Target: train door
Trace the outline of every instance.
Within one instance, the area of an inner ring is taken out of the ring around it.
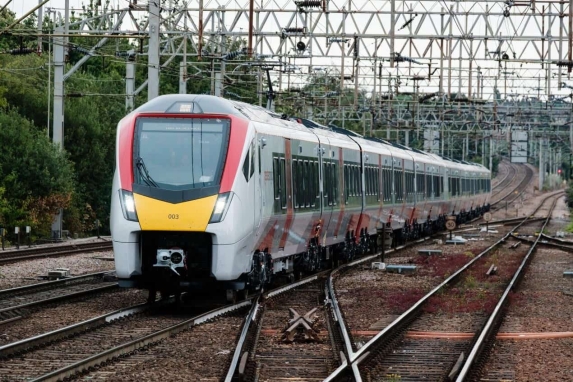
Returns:
[[[256,238],[261,234],[262,228],[261,220],[262,220],[264,202],[263,183],[264,179],[261,175],[262,171],[261,167],[261,145],[260,141],[254,140],[252,146],[253,153],[254,159],[253,163],[255,168],[253,177],[254,195],[253,211],[254,215],[254,228]]]
[[[251,207],[248,213],[249,217],[244,222],[253,228],[253,232],[258,232],[258,224],[257,215],[258,208],[255,208],[256,204],[256,191],[259,185],[258,182],[258,172],[255,167],[258,162],[256,159],[257,150],[255,150],[255,138],[250,143],[248,152],[243,165],[243,174],[247,183],[247,197],[248,203]]]

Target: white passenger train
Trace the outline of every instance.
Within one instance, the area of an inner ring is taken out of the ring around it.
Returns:
[[[117,162],[112,191],[111,224],[117,275],[123,287],[139,287],[171,293],[198,286],[204,288],[219,285],[230,291],[260,288],[276,274],[320,269],[326,259],[349,259],[370,249],[378,228],[392,229],[394,244],[425,235],[442,228],[448,215],[455,215],[459,222],[478,215],[489,209],[490,171],[481,165],[451,160],[380,140],[365,138],[346,130],[325,127],[308,120],[284,118],[263,108],[207,95],[164,95],[144,104],[120,121],[117,132]]]

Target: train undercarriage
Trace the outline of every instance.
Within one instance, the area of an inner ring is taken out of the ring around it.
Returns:
[[[392,228],[389,222],[373,235],[362,229],[358,232],[348,231],[343,242],[330,246],[322,246],[316,236],[309,241],[305,252],[273,260],[272,255],[267,248],[253,252],[250,272],[242,274],[240,278],[231,282],[217,282],[211,275],[212,248],[211,235],[206,233],[192,232],[144,232],[141,237],[142,277],[140,285],[149,290],[149,300],[154,302],[157,291],[163,297],[175,294],[179,295],[182,291],[208,288],[220,288],[225,291],[228,301],[246,298],[250,292],[257,291],[269,285],[276,279],[285,279],[290,282],[308,274],[349,262],[362,256],[402,245],[408,242],[422,238],[444,230],[447,216],[443,214],[432,220],[428,219],[422,224],[415,220],[405,222],[402,228]],[[456,224],[462,224],[481,215],[489,210],[489,205],[456,214]]]

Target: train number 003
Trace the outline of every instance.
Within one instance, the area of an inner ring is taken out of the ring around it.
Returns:
[[[179,219],[179,214],[168,214],[168,219]]]

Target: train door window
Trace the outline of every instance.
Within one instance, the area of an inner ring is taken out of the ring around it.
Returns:
[[[273,178],[275,206],[275,211],[279,211],[282,209],[286,209],[286,169],[285,158],[277,157],[273,157]]]
[[[361,178],[360,168],[358,166],[354,166],[354,170],[355,176],[354,178],[355,182],[355,196],[360,196],[362,195]]]
[[[303,169],[304,189],[304,193],[305,205],[307,208],[311,206],[311,192],[310,185],[311,181],[310,180],[310,176],[309,161],[305,159]]]
[[[255,169],[255,153],[256,155],[255,146],[255,141],[253,140],[251,144],[250,153],[251,158],[250,163],[251,163],[250,166],[249,179],[251,178],[254,173]]]
[[[383,200],[387,202],[391,202],[392,200],[392,170],[389,168],[384,168],[383,171],[383,190],[384,188]]]
[[[324,162],[323,165],[323,186],[325,202],[325,205],[330,205],[329,202],[330,183],[329,179],[330,175],[328,171],[328,163]]]
[[[339,173],[338,164],[336,163],[332,163],[333,164],[331,164],[333,176],[332,174],[333,184],[333,205],[337,205],[338,203],[339,191]]]
[[[249,172],[250,154],[250,150],[248,150],[243,163],[242,171],[244,175],[246,181],[250,180],[249,179]]]
[[[451,196],[454,196],[453,183],[453,178],[449,177],[451,178],[448,178],[448,182],[449,190]]]
[[[364,170],[364,178],[365,182],[364,193],[366,195],[371,195],[372,188],[371,183],[371,170],[369,167],[365,167]]]
[[[381,193],[380,180],[381,182],[380,175],[380,168],[376,168],[375,171],[375,193],[377,197],[377,201],[380,201],[381,199]]]
[[[299,202],[300,196],[299,191],[300,187],[299,180],[300,178],[298,172],[298,160],[293,158],[292,163],[292,167],[293,189],[293,195],[294,199],[293,202],[294,208],[298,208],[299,206]]]
[[[348,165],[343,165],[344,167],[344,204],[348,204],[348,195],[350,191],[350,186],[349,188],[350,180],[350,176],[348,173]]]
[[[394,182],[395,190],[394,188],[395,196],[395,200],[400,203],[403,199],[403,181],[404,183],[402,169],[395,169],[394,172]]]
[[[364,193],[365,195],[369,195],[370,191],[370,186],[369,182],[370,180],[369,169],[370,168],[366,167],[364,169],[364,183],[365,181],[364,188]]]
[[[355,173],[354,175],[354,170],[353,166],[349,165],[349,196],[354,197],[355,195],[355,184],[354,179]]]
[[[279,158],[274,156],[273,161],[273,177],[274,199],[276,200],[280,200],[280,171]]]
[[[262,170],[261,157],[261,147],[262,146],[258,145],[258,171],[260,175]]]
[[[318,166],[318,162],[314,161],[311,164],[312,178],[311,176],[312,182],[311,204],[312,208],[316,206],[316,200],[320,197],[319,190],[319,181]]]

